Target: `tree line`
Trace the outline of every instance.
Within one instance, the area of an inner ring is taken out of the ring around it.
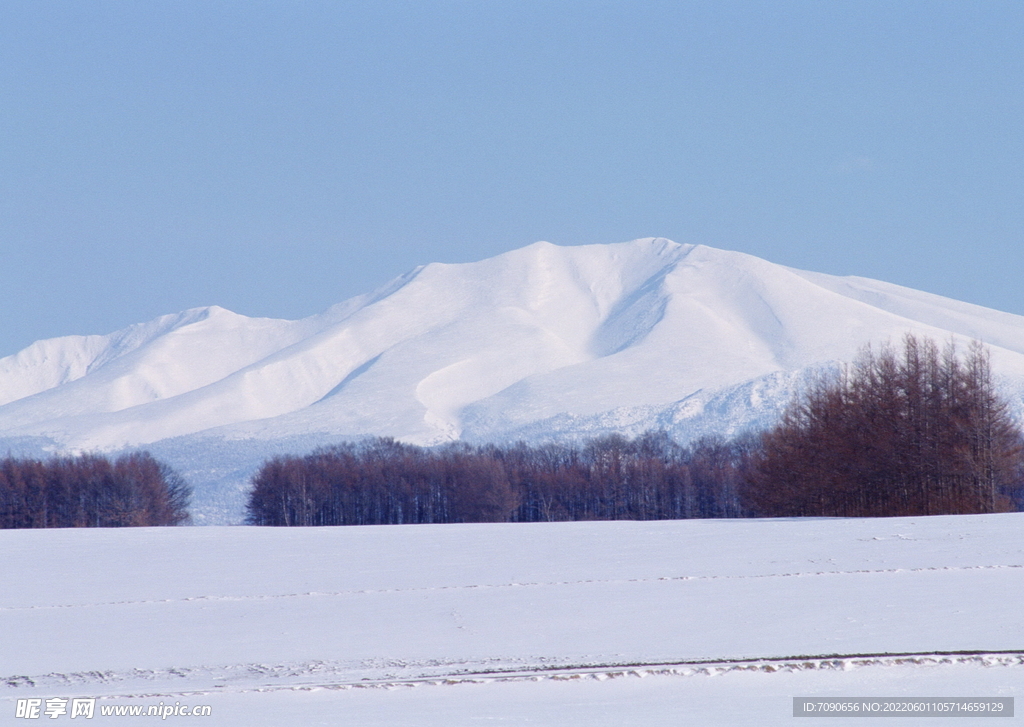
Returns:
[[[248,523],[260,525],[343,525],[474,522],[525,522],[575,520],[640,520],[703,517],[733,517],[742,514],[737,494],[736,445],[710,439],[685,448],[664,435],[649,434],[632,441],[614,434],[580,445],[508,446],[455,444],[429,450],[383,437],[323,448],[305,456],[280,456],[267,461],[254,477],[248,504]]]
[[[932,340],[906,336],[900,348],[865,349],[855,363],[836,376],[821,379],[794,400],[778,424],[764,432],[727,441],[712,437],[681,447],[663,433],[648,433],[632,441],[616,434],[580,444],[477,446],[458,444],[429,449],[380,438],[323,448],[304,456],[279,456],[265,462],[253,478],[247,508],[247,522],[259,525],[327,525],[584,520],[639,520],[756,516],[892,516],[998,512],[1017,508],[1024,494],[1024,439],[995,388],[987,350],[976,342],[962,353],[952,341],[941,349]]]
[[[189,522],[188,508],[191,489],[177,473],[145,452],[135,452],[112,459],[93,454],[52,458],[48,460],[20,459],[9,456],[0,461],[0,528],[111,527],[176,525]]]

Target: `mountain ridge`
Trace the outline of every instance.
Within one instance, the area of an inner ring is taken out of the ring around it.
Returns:
[[[979,338],[1000,351],[994,355],[1011,374],[1024,374],[1024,318],[864,278],[843,278],[788,268],[740,253],[646,237],[629,243],[567,247],[540,242],[476,263],[423,265],[370,292],[298,321],[246,317],[213,305],[168,315],[102,336],[76,336],[41,341],[0,361],[0,436],[49,436],[72,447],[109,448],[236,426],[242,431],[264,429],[280,416],[339,433],[389,434],[424,444],[463,436],[463,411],[485,408],[519,409],[516,420],[569,414],[588,416],[624,407],[673,404],[700,390],[714,390],[832,360],[848,360],[859,346],[911,330],[931,335]],[[381,421],[373,421],[376,404],[384,404]],[[293,435],[302,424],[282,420]]]

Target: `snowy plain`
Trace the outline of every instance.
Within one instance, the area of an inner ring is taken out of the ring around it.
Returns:
[[[17,698],[96,697],[101,705],[210,704],[214,714],[201,722],[220,725],[507,725],[789,725],[794,696],[1016,697],[1024,686],[1024,514],[995,515],[876,519],[722,520],[294,528],[224,527],[0,531],[3,572],[0,603],[0,724],[13,723]],[[149,723],[153,718],[110,717],[114,724]]]

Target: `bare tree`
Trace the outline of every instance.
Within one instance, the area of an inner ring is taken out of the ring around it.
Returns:
[[[46,461],[8,457],[0,463],[0,528],[95,527],[150,526],[183,524],[189,520],[188,506],[192,490],[177,473],[144,451],[121,456],[113,462],[105,456],[90,454],[71,457],[56,457]]]
[[[942,350],[932,341],[907,334],[899,351],[887,345],[877,353],[866,348],[854,364],[838,375],[818,381],[792,403],[778,425],[762,435],[759,448],[750,460],[742,495],[747,508],[764,515],[878,516],[992,512],[1012,509],[1007,492],[1019,482],[1023,459],[1022,437],[993,383],[988,351],[975,341],[962,356],[952,340]]]

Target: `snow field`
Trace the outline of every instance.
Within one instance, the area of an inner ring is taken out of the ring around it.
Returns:
[[[109,704],[189,703],[214,705],[214,724],[410,724],[776,724],[791,720],[792,696],[1013,696],[1024,681],[1024,624],[1019,605],[1024,589],[1024,514],[848,520],[744,520],[294,528],[217,527],[0,532],[4,569],[0,606],[0,725],[12,715],[18,697],[91,696]]]

